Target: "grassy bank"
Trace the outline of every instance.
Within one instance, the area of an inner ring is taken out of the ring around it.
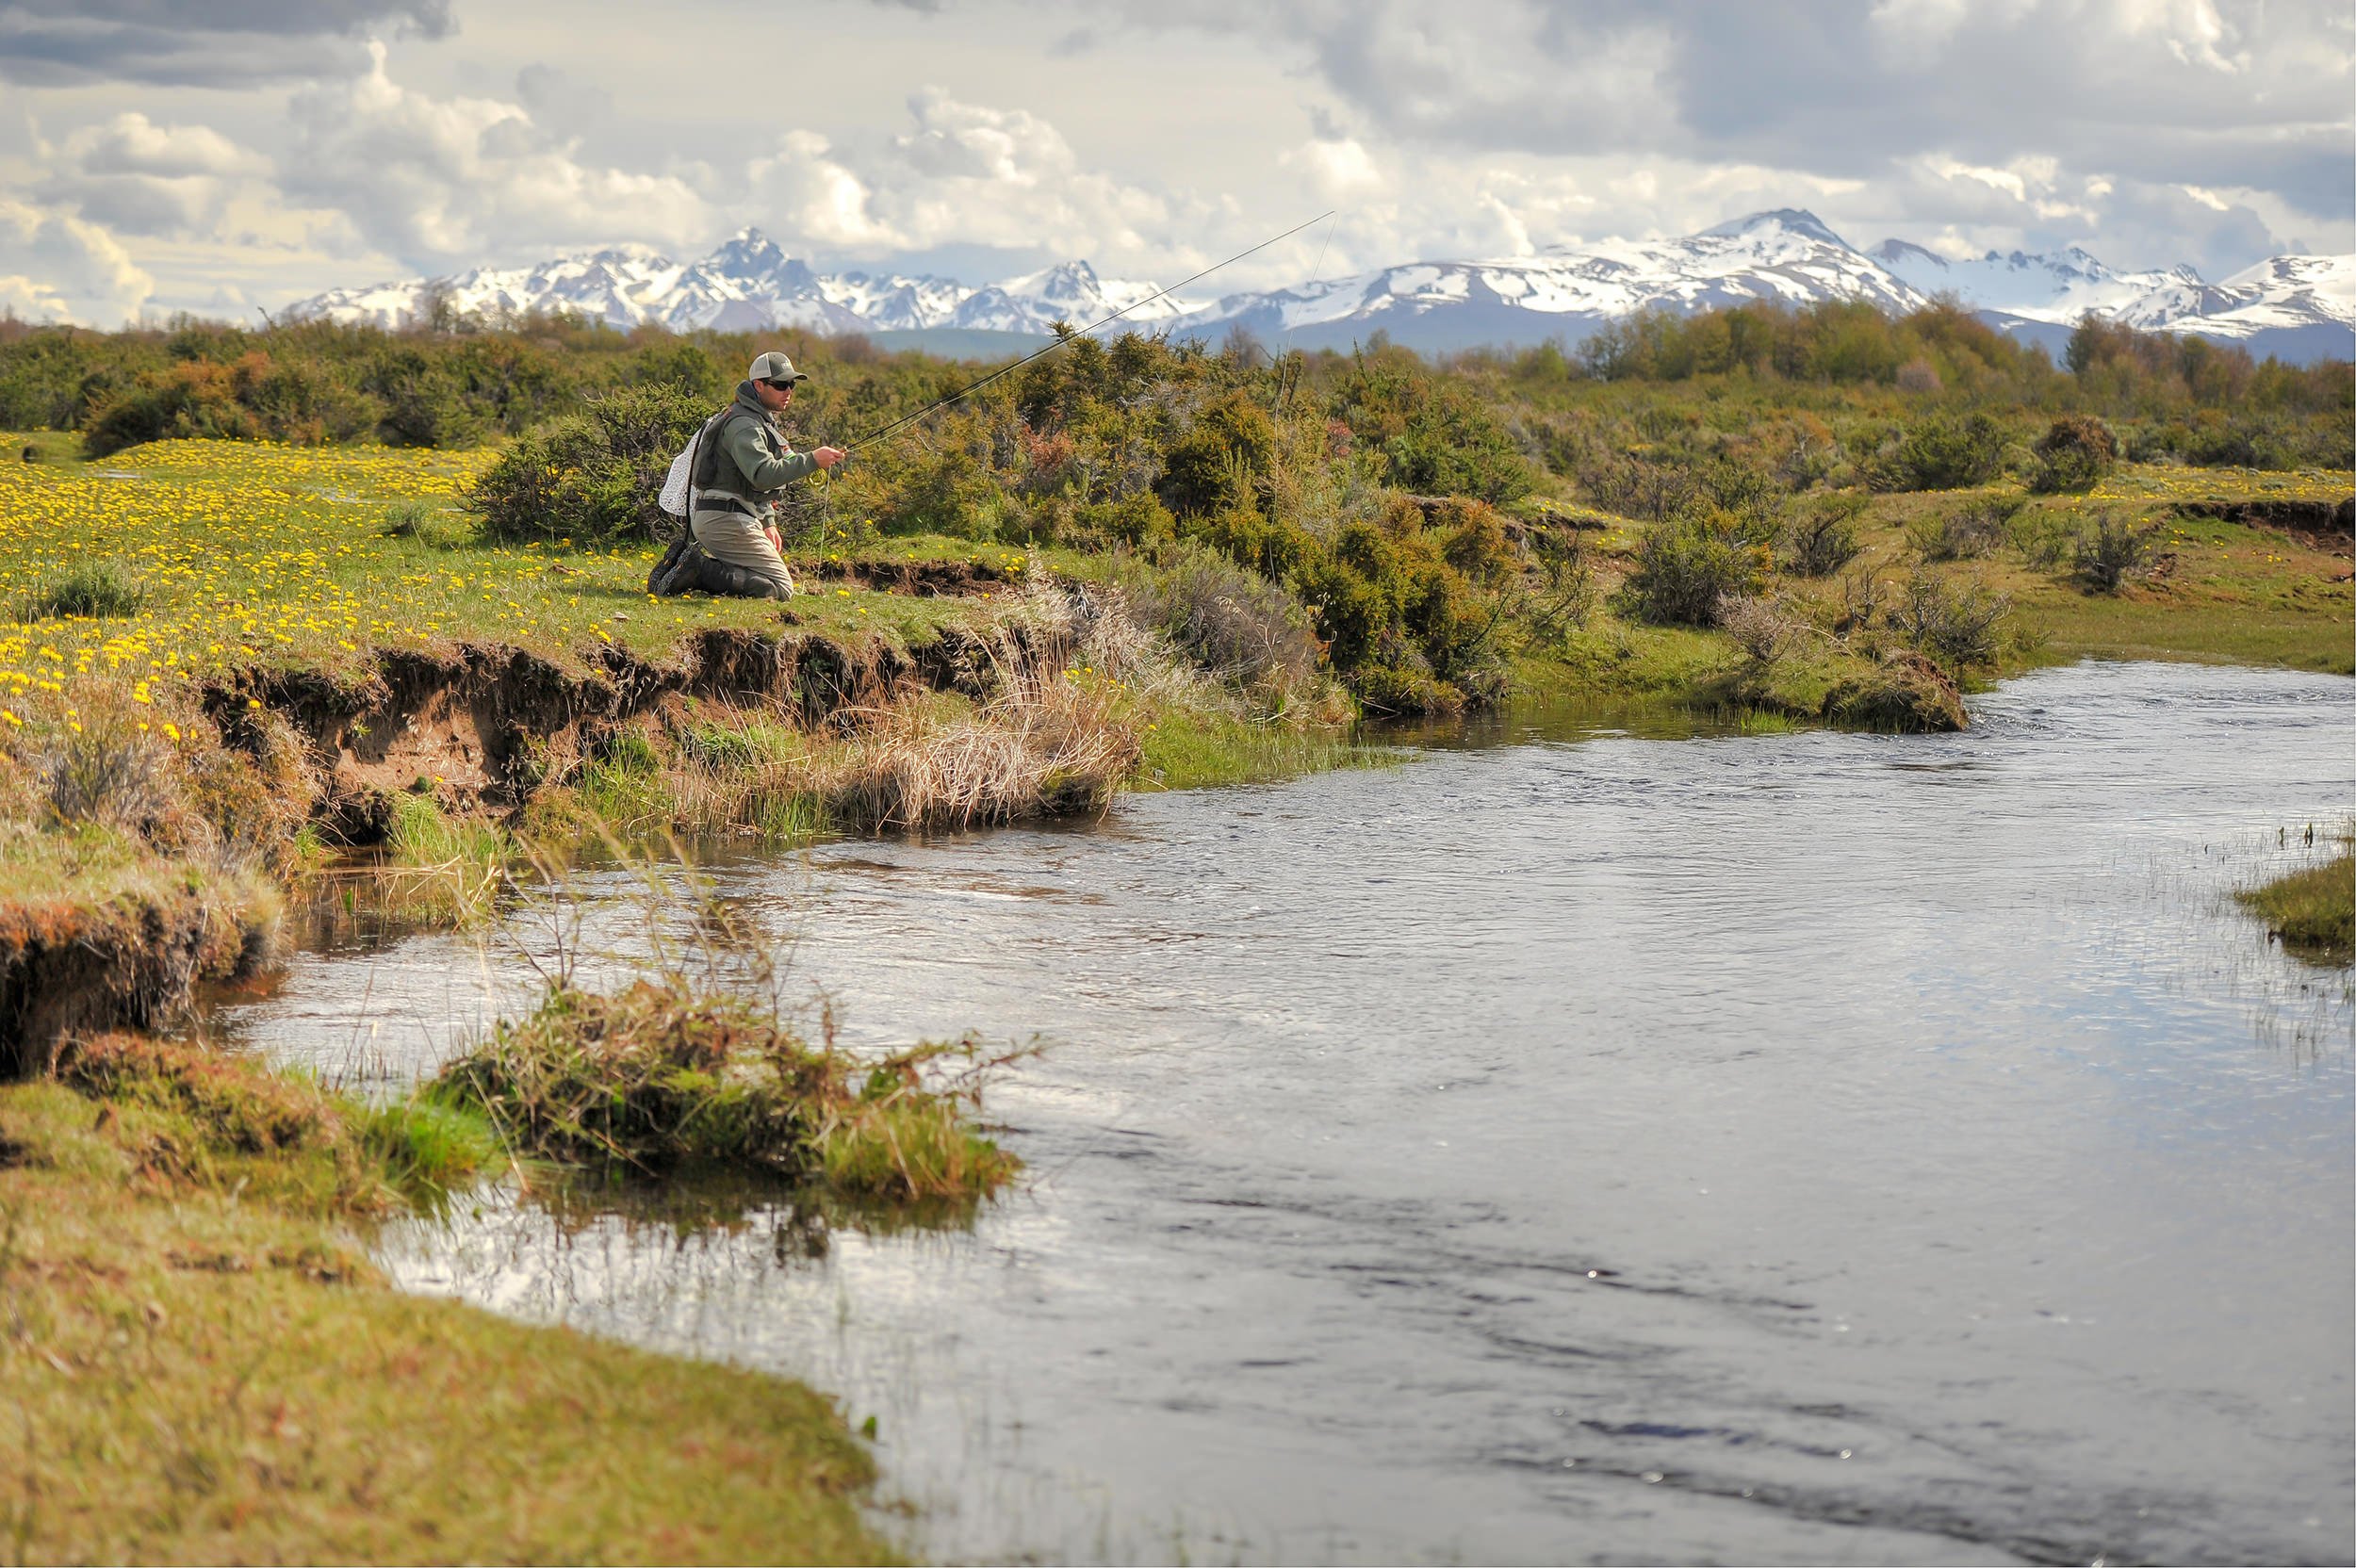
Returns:
[[[102,1041],[53,1081],[0,1086],[0,1537],[17,1560],[887,1560],[892,1551],[862,1524],[857,1506],[874,1466],[829,1403],[804,1388],[757,1374],[674,1360],[392,1291],[367,1262],[366,1226],[424,1175],[450,1178],[452,1148],[471,1140],[403,1116],[396,1127],[303,1084],[232,1057]]]
[[[2269,932],[2298,956],[2324,965],[2346,965],[2356,957],[2356,853],[2346,849],[2331,858],[2235,893],[2239,904],[2266,923]]]

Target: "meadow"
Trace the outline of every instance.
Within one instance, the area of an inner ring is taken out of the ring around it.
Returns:
[[[1378,341],[1349,356],[1136,338],[1069,344],[794,496],[784,531],[804,592],[784,602],[647,596],[661,469],[758,345],[527,319],[389,334],[319,326],[59,335],[0,322],[0,1286],[20,1305],[0,1365],[25,1436],[0,1480],[0,1526],[22,1557],[884,1558],[850,1505],[873,1469],[832,1410],[807,1391],[403,1300],[372,1278],[355,1238],[376,1216],[447,1193],[513,1154],[661,1169],[716,1159],[899,1200],[979,1198],[1014,1172],[958,1100],[908,1086],[972,1043],[910,1048],[880,1078],[679,977],[605,998],[556,990],[420,1099],[374,1108],[172,1036],[200,987],[262,975],[282,959],[286,911],[329,871],[369,876],[402,921],[485,923],[567,855],[941,828],[1104,810],[1120,790],[1218,783],[1363,760],[1357,720],[1452,718],[1526,695],[1640,698],[1726,710],[1759,730],[1819,723],[1897,730],[1959,727],[1969,691],[2037,663],[2167,657],[2351,672],[2349,367],[2299,370],[2089,322],[2059,366],[1952,313],[1745,310],[1644,321],[1584,346],[1426,362]],[[794,418],[801,445],[875,428],[966,384],[980,368],[787,335],[816,380]]]

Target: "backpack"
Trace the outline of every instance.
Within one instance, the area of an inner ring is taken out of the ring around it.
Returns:
[[[669,465],[657,503],[664,514],[683,521],[691,517],[699,469],[701,449],[708,438],[714,435],[732,415],[744,413],[731,403],[704,423],[688,445],[678,453]]]

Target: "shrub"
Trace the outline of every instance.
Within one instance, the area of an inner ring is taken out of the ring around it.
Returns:
[[[2033,449],[2036,462],[2029,487],[2039,494],[2088,491],[2116,466],[2119,447],[2110,429],[2097,416],[2071,414],[2054,420]]]
[[[1156,564],[1132,564],[1121,578],[1137,620],[1163,632],[1196,663],[1229,685],[1283,694],[1299,691],[1314,680],[1319,653],[1300,603],[1284,590],[1200,544],[1187,544],[1167,551]]]
[[[1910,426],[1879,473],[1884,489],[1926,490],[1960,488],[1984,482],[1996,475],[2002,466],[2004,443],[2002,426],[1985,412],[1967,416],[1935,415]]]
[[[1899,602],[1893,607],[1889,620],[1908,644],[1952,672],[1959,673],[1972,666],[1994,664],[1997,652],[1997,629],[2013,607],[2009,596],[1979,583],[1958,584],[1919,572],[1905,584]]]
[[[1783,534],[1783,559],[1794,574],[1808,578],[1824,578],[1838,571],[1858,554],[1861,545],[1857,521],[1869,504],[1869,498],[1859,494],[1840,494],[1820,498],[1787,525]]]
[[[1522,598],[1519,612],[1534,631],[1551,638],[1585,625],[1593,610],[1596,595],[1595,576],[1582,532],[1577,529],[1534,529],[1531,537],[1536,571]]]
[[[92,710],[86,721],[71,709],[66,722],[40,742],[30,759],[49,809],[63,824],[102,823],[138,831],[170,808],[173,796],[168,757],[150,734],[110,707]]]
[[[1746,541],[1734,521],[1718,513],[1697,509],[1650,527],[1640,545],[1635,570],[1628,578],[1624,590],[1636,614],[1651,622],[1709,627],[1714,625],[1722,600],[1755,596],[1764,588],[1769,554],[1763,547]]]
[[[1760,670],[1771,669],[1807,636],[1807,628],[1792,617],[1784,604],[1773,597],[1726,596],[1720,600],[1715,612],[1716,623]]]
[[[1357,354],[1333,385],[1328,409],[1349,428],[1354,445],[1379,452],[1388,484],[1425,494],[1467,496],[1497,505],[1526,496],[1535,484],[1535,471],[1497,416],[1459,379],[1429,372],[1414,356],[1386,347]]]
[[[277,361],[257,350],[228,365],[206,360],[186,361],[142,376],[92,409],[84,425],[86,449],[93,458],[145,442],[171,438],[266,438],[308,445],[354,439],[374,430],[381,410],[373,400],[339,381],[324,367],[303,360]]]
[[[946,448],[907,459],[897,484],[874,503],[872,515],[884,533],[929,532],[982,540],[996,539],[1006,495],[984,465],[959,449]]]
[[[1272,417],[1248,393],[1238,390],[1201,410],[1188,430],[1167,449],[1160,492],[1171,512],[1184,515],[1258,508],[1261,482],[1274,462],[1275,428]]]
[[[2026,504],[2018,498],[1988,498],[1970,502],[1954,511],[1938,511],[1916,519],[1907,526],[1908,540],[1924,561],[1933,563],[1980,558],[1993,551],[2007,539],[2010,521]]]
[[[77,564],[18,594],[8,606],[10,613],[23,622],[61,617],[103,618],[132,616],[145,606],[150,593],[145,583],[128,575],[113,560]]]
[[[2007,531],[2010,544],[2030,565],[2050,569],[2057,566],[2073,555],[2078,540],[2077,523],[2068,513],[2041,507],[2024,508],[2012,518]]]
[[[483,520],[483,532],[496,541],[570,540],[584,546],[663,536],[670,527],[655,501],[672,459],[713,410],[668,384],[616,390],[592,401],[584,414],[556,421],[514,443],[476,482],[466,502]]]
[[[2077,535],[2074,550],[2074,571],[2083,585],[2092,592],[2116,594],[2128,579],[2145,570],[2155,548],[2156,529],[2139,528],[2112,512],[2104,511],[2095,516],[2093,529]]]

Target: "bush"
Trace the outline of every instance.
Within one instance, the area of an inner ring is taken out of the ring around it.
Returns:
[[[131,577],[113,560],[78,564],[61,574],[29,587],[10,599],[8,612],[21,622],[63,617],[101,618],[131,616],[144,607],[150,595],[146,584]]]
[[[1783,559],[1792,571],[1800,576],[1813,579],[1830,576],[1855,559],[1861,546],[1857,520],[1870,503],[1866,496],[1855,494],[1841,494],[1820,498],[1786,526],[1783,536]]]
[[[2083,492],[2091,489],[2114,467],[2119,456],[2119,444],[2109,428],[2100,419],[2090,416],[2070,415],[2054,420],[2033,449],[2037,463],[2029,486],[2036,493]]]
[[[1934,513],[1916,519],[1907,526],[1908,540],[1924,561],[1933,563],[1979,558],[1988,555],[2007,540],[2010,522],[2026,503],[2016,498],[1991,498],[1970,502],[1955,510]]]
[[[145,375],[93,408],[84,425],[85,449],[93,458],[151,441],[180,438],[271,439],[308,445],[351,440],[373,431],[381,409],[374,400],[340,383],[321,367],[303,361],[279,362],[257,351],[226,365],[210,361],[183,362]]]
[[[2083,585],[2093,592],[2116,594],[2131,577],[2140,574],[2148,565],[2156,545],[2156,528],[2139,528],[2109,511],[2097,514],[2092,530],[2079,534],[2074,545],[2074,571]]]
[[[671,460],[713,411],[671,384],[655,384],[616,390],[592,401],[584,414],[556,421],[514,443],[481,477],[468,494],[466,506],[482,517],[484,535],[499,541],[568,540],[583,546],[665,536],[673,527],[656,503]]]
[[[1171,512],[1182,516],[1258,508],[1261,483],[1273,463],[1276,429],[1271,416],[1244,391],[1235,391],[1201,411],[1186,433],[1168,447],[1159,492]]]
[[[58,821],[69,824],[102,823],[139,831],[168,809],[173,798],[167,754],[144,728],[111,709],[91,711],[87,722],[75,717],[44,738],[30,758],[49,809]]]
[[[2010,597],[1978,583],[1959,585],[1920,572],[1908,580],[1889,620],[1909,645],[1957,675],[1972,666],[1994,664],[1997,653],[1997,629],[2013,607]]]
[[[2005,446],[2002,425],[1984,412],[1962,417],[1939,414],[1910,426],[1880,473],[1883,488],[1901,490],[1929,490],[1959,488],[1985,482],[2000,472]]]
[[[1716,624],[1740,646],[1754,665],[1762,671],[1771,669],[1807,636],[1807,628],[1791,614],[1785,605],[1771,597],[1726,596],[1720,600],[1715,612]]]
[[[1639,547],[1636,567],[1623,588],[1634,612],[1644,619],[1663,624],[1714,627],[1723,600],[1757,596],[1763,588],[1769,563],[1767,549],[1744,539],[1738,525],[1722,514],[1697,509],[1651,527]]]
[[[1319,653],[1300,603],[1283,589],[1200,544],[1174,547],[1153,566],[1136,562],[1123,571],[1121,580],[1139,623],[1162,631],[1203,670],[1235,687],[1284,694],[1305,688],[1315,678]]]
[[[1386,483],[1424,494],[1471,497],[1496,505],[1517,499],[1534,488],[1536,473],[1496,414],[1458,378],[1431,373],[1413,356],[1392,348],[1359,353],[1334,384],[1328,409],[1347,426],[1354,445],[1380,453]]]

